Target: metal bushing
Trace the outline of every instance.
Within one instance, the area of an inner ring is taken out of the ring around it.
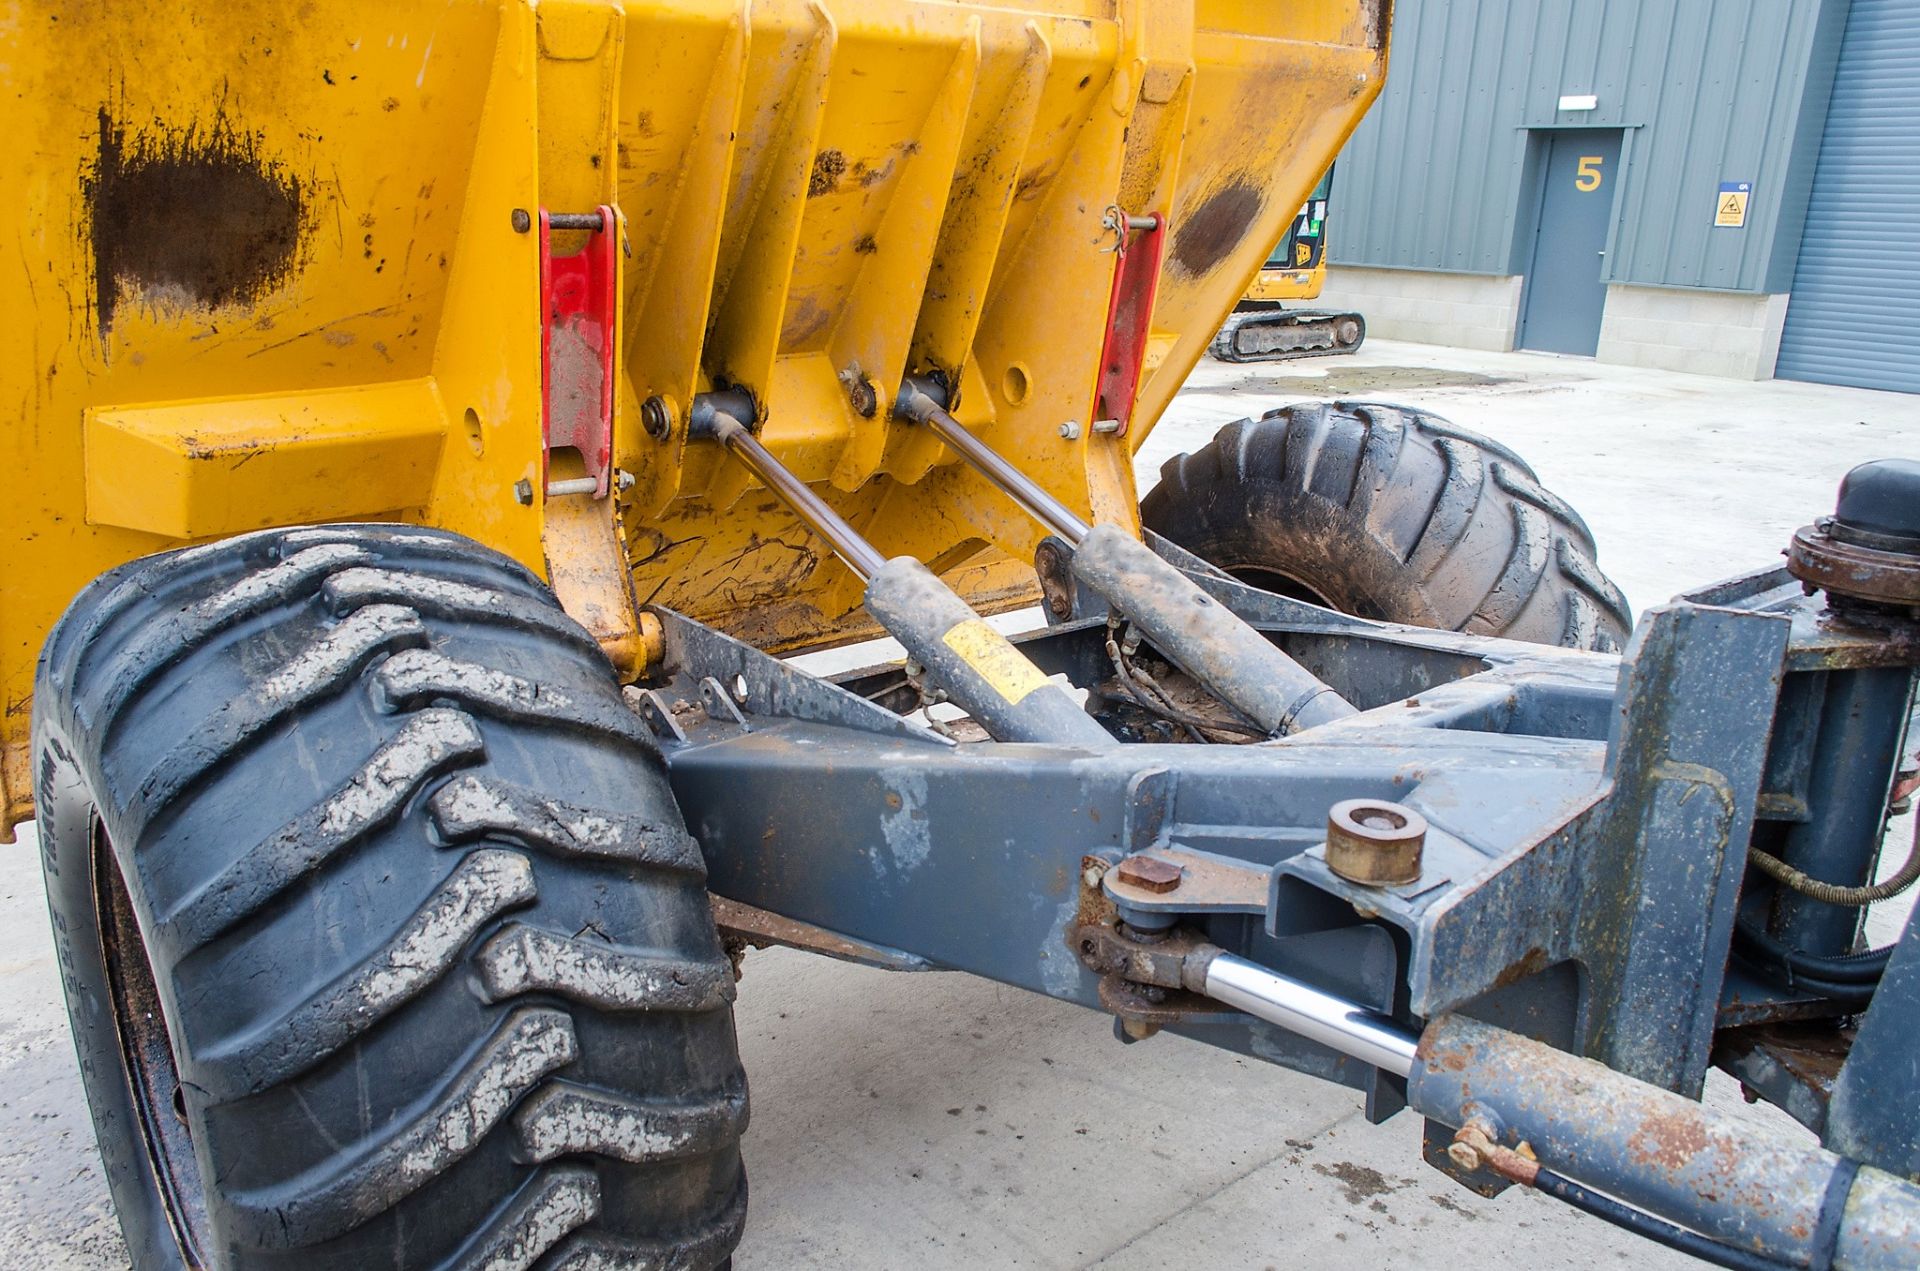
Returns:
[[[1427,823],[1419,813],[1398,803],[1367,799],[1350,799],[1335,804],[1329,811],[1325,854],[1328,867],[1341,878],[1368,886],[1389,886],[1413,882],[1420,876]]]

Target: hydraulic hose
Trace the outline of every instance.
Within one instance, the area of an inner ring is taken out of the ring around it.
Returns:
[[[1710,1263],[1739,1271],[1789,1271],[1795,1265],[1757,1254],[1711,1239],[1595,1192],[1553,1171],[1541,1168],[1533,1180],[1533,1187],[1575,1208],[1657,1243]]]
[[[1916,819],[1914,843],[1905,862],[1894,875],[1881,883],[1852,887],[1843,887],[1813,878],[1773,855],[1757,848],[1749,849],[1749,860],[1757,868],[1786,887],[1824,903],[1846,907],[1861,907],[1895,897],[1920,880],[1920,819]]]

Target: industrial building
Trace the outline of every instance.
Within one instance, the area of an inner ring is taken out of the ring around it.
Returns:
[[[1920,82],[1920,3],[1898,0],[1399,0],[1387,89],[1342,153],[1335,180],[1328,304],[1363,311],[1374,335],[1494,349],[1536,349],[1634,365],[1757,379],[1777,377],[1920,392],[1920,131],[1912,107]]]

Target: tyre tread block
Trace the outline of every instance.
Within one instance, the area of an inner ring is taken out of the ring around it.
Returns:
[[[436,829],[447,841],[457,843],[485,836],[500,837],[555,856],[617,861],[679,874],[695,880],[705,879],[705,866],[696,841],[679,826],[647,817],[581,807],[507,782],[463,773],[441,787],[428,802]]]
[[[260,911],[291,886],[378,829],[397,820],[413,793],[429,780],[459,764],[476,761],[485,753],[481,732],[467,715],[456,710],[430,709],[412,715],[352,779],[319,804],[304,811],[159,916],[159,937],[181,951],[197,948]]]
[[[560,1156],[586,1153],[642,1165],[710,1153],[737,1140],[748,1122],[748,1102],[744,1085],[702,1103],[648,1104],[567,1081],[553,1081],[532,1097],[516,1112],[515,1124],[523,1150],[535,1161],[548,1161]]]
[[[657,1010],[695,1012],[714,1010],[735,1000],[735,985],[729,964],[663,956],[646,951],[564,936],[522,923],[509,923],[493,936],[474,958],[489,1000],[498,1001],[531,992],[550,994],[607,1011]]]
[[[518,1011],[504,1021],[475,1058],[438,1092],[429,1105],[381,1140],[356,1152],[345,1151],[308,1175],[285,1182],[264,1196],[238,1192],[223,1199],[232,1230],[263,1246],[291,1248],[318,1243],[346,1233],[434,1179],[475,1148],[544,1077],[578,1058],[579,1049],[570,1015],[560,1010],[530,1008]]]
[[[459,962],[464,949],[489,922],[511,909],[532,901],[537,893],[531,863],[517,852],[484,848],[469,854],[398,932],[375,953],[287,1013],[236,1038],[223,1039],[199,1049],[190,1074],[194,1082],[221,1100],[253,1093],[311,1069],[437,981]]]

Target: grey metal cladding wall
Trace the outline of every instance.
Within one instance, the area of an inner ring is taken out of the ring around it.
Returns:
[[[1920,125],[1914,117],[1913,91],[1920,83],[1920,7],[1911,0],[1854,0],[1829,114],[1776,371],[1782,377],[1920,393]]]
[[[1790,280],[1773,269],[1777,232],[1797,233],[1806,185],[1793,172],[1796,136],[1803,122],[1802,99],[1811,78],[1824,90],[1829,76],[1817,74],[1813,52],[1820,42],[1821,5],[1803,0],[1700,0],[1674,8],[1668,28],[1638,42],[1628,96],[1640,126],[1629,135],[1629,168],[1616,208],[1615,246],[1609,257],[1608,281],[1752,291],[1784,290]],[[1752,181],[1754,186],[1745,228],[1715,228],[1712,217],[1721,181]]]
[[[1807,129],[1803,99],[1810,83],[1822,92],[1815,52],[1847,0],[1399,0],[1387,89],[1340,159],[1332,243],[1335,262],[1499,274],[1517,271],[1532,199],[1523,190],[1530,128],[1619,127],[1628,129],[1607,281],[1765,291],[1778,231],[1795,232],[1806,180],[1792,166],[1808,161],[1794,139]],[[1755,181],[1747,228],[1713,230],[1712,207],[1720,180]],[[1577,114],[1557,112],[1561,94],[1596,93],[1599,109]]]

